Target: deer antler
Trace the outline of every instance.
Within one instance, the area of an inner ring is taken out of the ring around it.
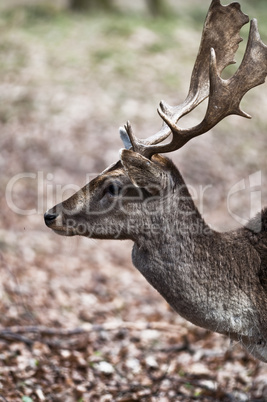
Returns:
[[[173,140],[157,152],[168,152],[178,149],[191,139],[208,131],[224,118],[229,115],[234,114],[249,118],[251,117],[240,109],[240,102],[247,91],[256,86],[264,83],[267,72],[267,47],[260,40],[256,20],[252,20],[248,45],[242,62],[236,73],[229,80],[224,80],[220,77],[216,61],[215,51],[211,48],[210,77],[210,91],[209,102],[206,114],[202,122],[198,125],[189,129],[181,129],[176,125],[180,117],[169,117],[168,112],[169,108],[162,102],[161,107],[158,111],[161,116],[171,129],[173,133]]]
[[[158,111],[165,123],[159,132],[145,140],[138,139],[134,136],[129,122],[124,126],[134,150],[149,158],[156,153],[170,152],[180,148],[192,138],[207,132],[225,117],[231,114],[235,114],[250,118],[250,116],[241,110],[239,105],[246,92],[252,88],[263,83],[267,74],[267,48],[262,42],[259,35],[256,20],[252,20],[247,48],[242,62],[236,73],[229,80],[223,80],[220,76],[224,68],[230,64],[235,63],[234,56],[242,39],[239,34],[241,27],[249,21],[248,15],[242,14],[239,3],[233,3],[227,6],[222,6],[219,0],[213,0],[206,18],[199,51],[192,74],[189,92],[185,101],[180,105],[172,107],[161,101]],[[177,124],[182,117],[190,112],[209,96],[209,101],[207,111],[203,121],[197,126],[187,129],[180,128]],[[167,144],[160,144],[169,136],[172,131],[173,139]]]

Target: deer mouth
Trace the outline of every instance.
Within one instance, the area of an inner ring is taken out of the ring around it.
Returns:
[[[69,225],[65,226],[62,221],[62,217],[60,214],[52,213],[48,210],[44,215],[45,224],[57,234],[63,236],[73,236],[76,234],[74,228],[70,226]]]
[[[65,236],[69,237],[74,236],[77,234],[72,231],[73,230],[62,228],[55,228],[57,229],[51,228],[53,231],[55,233],[61,236]]]

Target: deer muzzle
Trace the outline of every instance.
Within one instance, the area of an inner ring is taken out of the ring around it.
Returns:
[[[49,227],[53,224],[58,216],[58,214],[53,213],[49,213],[49,211],[47,211],[44,215],[45,224]]]

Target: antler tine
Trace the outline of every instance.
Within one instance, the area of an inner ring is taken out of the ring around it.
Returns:
[[[226,6],[221,5],[220,0],[212,0],[210,8],[205,21],[201,42],[198,54],[192,74],[189,92],[185,101],[180,105],[172,107],[161,101],[158,111],[160,115],[166,123],[158,133],[144,140],[132,136],[132,146],[136,151],[149,158],[155,153],[172,151],[181,147],[188,141],[188,136],[184,137],[185,132],[175,136],[169,144],[159,144],[172,133],[177,131],[176,125],[180,119],[182,117],[191,111],[209,96],[210,86],[210,71],[209,67],[210,53],[210,49],[214,48],[217,59],[217,67],[218,75],[220,75],[224,68],[230,64],[235,63],[234,57],[239,44],[242,40],[239,34],[241,27],[249,21],[248,15],[242,14],[239,3],[233,3]]]
[[[211,49],[210,76],[210,93],[209,102],[206,114],[202,122],[198,125],[189,129],[180,129],[177,125],[163,110],[159,109],[160,115],[169,126],[173,133],[173,140],[168,144],[161,147],[160,152],[169,152],[178,149],[192,138],[200,135],[208,131],[224,118],[229,115],[234,114],[249,118],[251,117],[240,109],[240,104],[243,97],[248,91],[254,87],[264,83],[267,73],[267,46],[261,41],[257,26],[257,22],[254,18],[251,23],[249,38],[245,54],[241,64],[236,73],[229,80],[224,80],[220,77],[216,61],[215,49]]]
[[[128,120],[125,126],[124,124],[124,135],[121,131],[123,129],[120,129],[121,136],[121,138],[125,144],[129,142],[130,142],[131,146],[131,148],[135,151],[140,153],[143,154],[144,149],[145,149],[150,145],[155,145],[160,143],[166,139],[171,133],[171,131],[168,126],[168,125],[164,123],[164,125],[160,131],[155,135],[154,136],[147,139],[139,139],[135,136],[134,136],[132,127],[130,122]],[[128,139],[124,138],[126,133],[127,137],[127,138]]]
[[[124,128],[132,145],[133,150],[136,151],[135,143],[137,142],[137,138],[134,136],[131,124],[129,120],[128,120],[126,124],[125,123]]]

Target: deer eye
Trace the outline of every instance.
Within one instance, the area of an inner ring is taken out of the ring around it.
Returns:
[[[106,187],[105,192],[105,194],[110,194],[108,195],[115,197],[113,196],[117,196],[119,195],[121,191],[121,187],[116,183],[111,183]]]

